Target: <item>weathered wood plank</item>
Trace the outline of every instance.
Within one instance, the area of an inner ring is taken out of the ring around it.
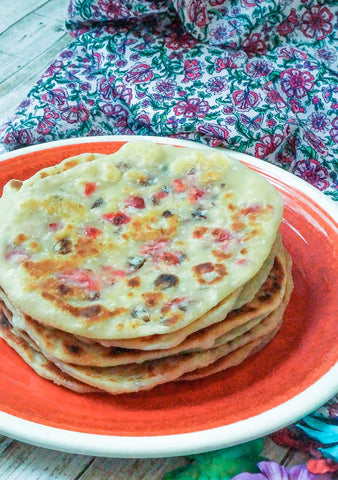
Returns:
[[[0,455],[0,478],[8,480],[50,480],[54,479],[63,480],[76,480],[92,461],[92,457],[62,453],[32,446],[16,441],[12,441]]]
[[[7,29],[4,33],[0,35],[0,49],[9,55],[13,55],[18,58],[26,59],[35,58],[41,54],[46,49],[46,45],[54,43],[66,30],[64,23],[64,18],[56,18],[44,16],[37,13],[31,13],[25,17],[17,24]],[[7,72],[10,74],[13,72]]]
[[[10,116],[25,97],[55,57],[66,45],[72,41],[68,34],[65,34],[60,38],[44,52],[38,57],[17,71],[10,77],[3,81],[0,85],[0,125]]]
[[[285,466],[289,468],[295,465],[304,464],[306,464],[309,459],[311,458],[309,454],[305,452],[302,452],[290,450],[286,459],[285,460]]]
[[[0,435],[0,457],[1,455],[1,454],[8,446],[13,440],[9,438],[2,435]]]
[[[181,457],[173,457],[161,459],[135,459],[137,460],[126,459],[98,458],[98,456],[77,480],[106,480],[109,478],[116,480],[158,480],[162,479],[165,473],[186,464],[186,460]]]
[[[19,21],[28,14],[45,4],[51,3],[50,1],[46,2],[46,0],[17,0],[13,1],[0,1],[0,32],[2,32]]]
[[[58,23],[61,22],[63,23],[63,29],[65,28],[64,25],[66,18],[69,0],[50,0],[46,3],[45,3],[34,12],[45,17],[49,17]]]
[[[264,448],[262,454],[262,456],[270,460],[273,460],[283,464],[288,455],[289,449],[285,447],[280,446],[276,444],[268,437],[267,436],[264,440]]]

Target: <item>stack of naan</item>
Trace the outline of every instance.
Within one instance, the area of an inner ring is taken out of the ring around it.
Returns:
[[[279,231],[283,208],[281,197],[271,184],[225,152],[212,149],[181,148],[136,140],[126,144],[114,155],[82,154],[40,171],[26,181],[11,180],[5,187],[0,203],[0,290],[1,310],[0,335],[40,376],[78,392],[104,391],[115,394],[145,390],[166,382],[197,379],[236,365],[265,346],[278,333],[292,288],[291,259],[283,246]]]

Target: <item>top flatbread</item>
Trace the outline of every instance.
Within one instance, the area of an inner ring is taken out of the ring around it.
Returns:
[[[13,187],[13,182],[5,189],[0,204],[0,285],[14,304],[27,314],[45,324],[88,338],[114,339],[133,338],[176,331],[193,322],[253,277],[260,269],[270,252],[281,220],[283,207],[279,194],[266,180],[224,153],[210,149],[201,150],[158,145],[154,143],[134,141],[124,146],[116,154],[84,159],[67,159],[55,169],[42,170],[34,178]]]

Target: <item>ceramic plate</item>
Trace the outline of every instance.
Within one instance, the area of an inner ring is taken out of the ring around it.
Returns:
[[[40,378],[32,369],[0,339],[0,433],[33,444],[68,452],[117,457],[153,457],[179,455],[216,449],[247,441],[267,434],[295,421],[323,403],[336,393],[338,373],[336,345],[332,342],[336,330],[337,308],[337,214],[335,204],[302,180],[274,166],[246,155],[230,153],[267,178],[281,193],[285,202],[284,220],[281,228],[284,241],[293,258],[293,273],[295,288],[280,332],[266,348],[237,367],[198,381],[166,384],[147,392],[114,396],[103,394],[79,395]],[[41,168],[54,164],[69,156],[84,152],[114,152],[131,137],[96,137],[55,142],[31,147],[4,155],[0,164],[0,178],[1,186],[12,178],[26,179]],[[171,139],[147,137],[148,140],[184,146],[206,147],[190,142]]]

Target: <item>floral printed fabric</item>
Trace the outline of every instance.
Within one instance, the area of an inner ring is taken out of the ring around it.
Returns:
[[[191,139],[214,146],[221,146],[248,153],[277,165],[304,179],[328,195],[338,200],[337,177],[338,109],[337,56],[337,9],[335,1],[275,0],[71,0],[67,24],[76,40],[62,51],[1,130],[0,140],[7,149],[63,138],[110,134],[160,135]]]

